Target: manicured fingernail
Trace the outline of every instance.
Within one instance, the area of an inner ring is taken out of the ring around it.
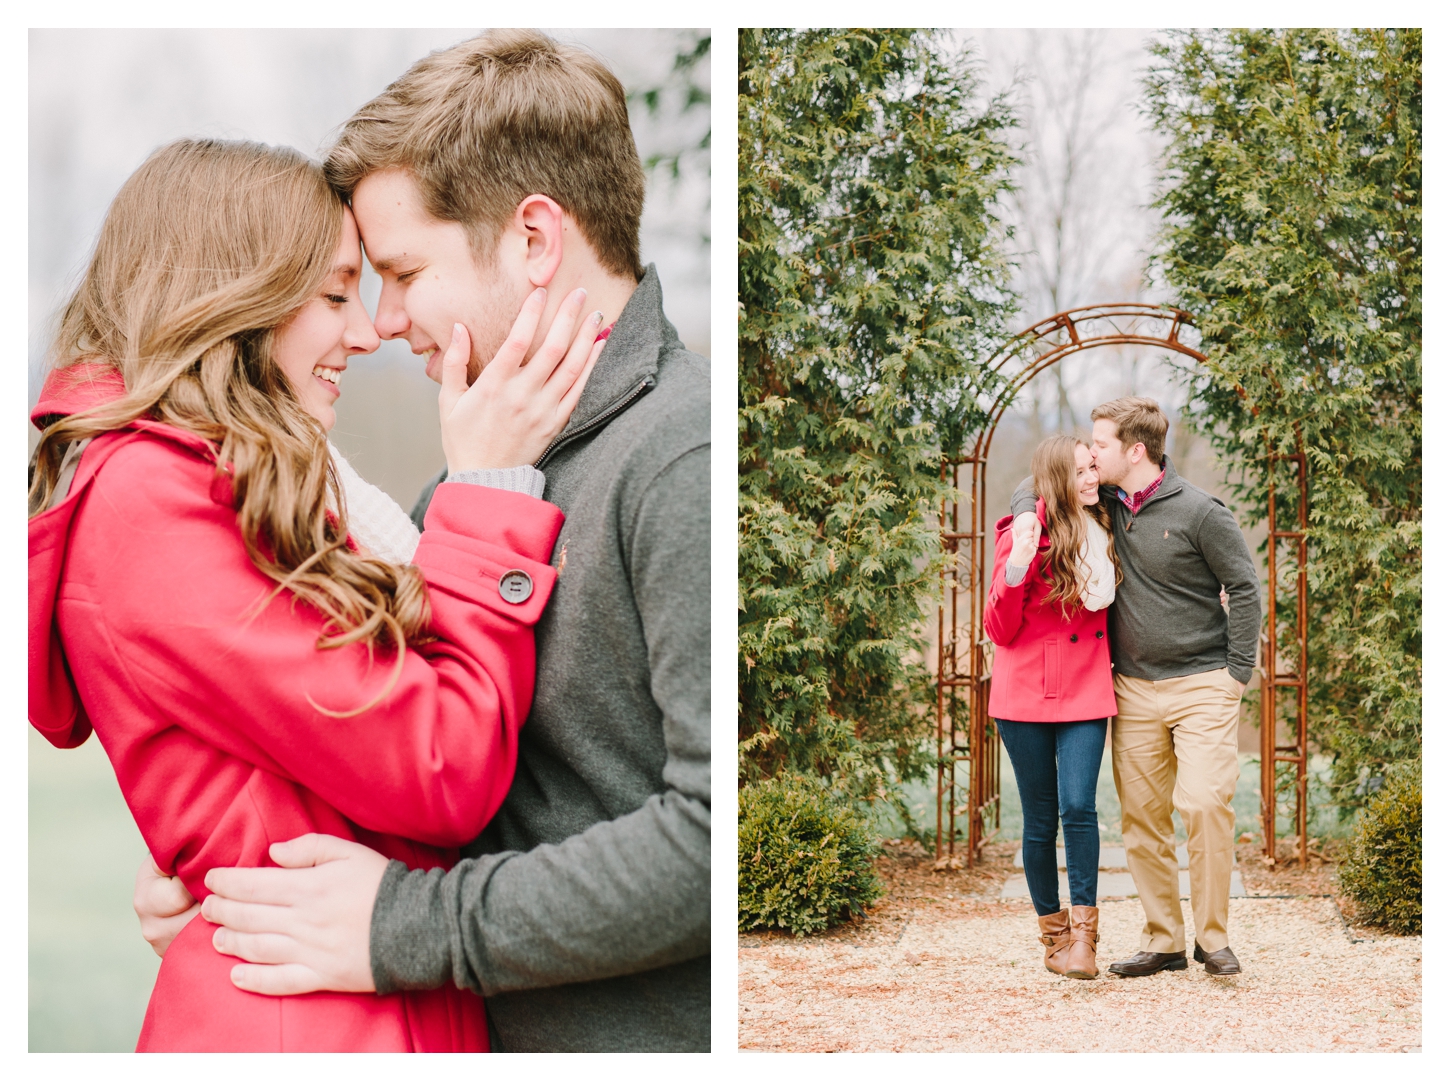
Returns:
[[[547,289],[543,287],[538,287],[532,295],[535,299],[544,299],[547,295]]]
[[[463,327],[461,323],[456,323],[453,325],[452,340],[455,342],[459,341],[463,332]]]
[[[593,324],[597,324],[601,323],[603,319],[603,315],[602,311],[595,311],[591,316],[591,320]]]

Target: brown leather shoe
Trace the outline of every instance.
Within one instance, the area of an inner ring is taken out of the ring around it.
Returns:
[[[1047,969],[1057,975],[1065,975],[1070,941],[1070,927],[1069,910],[1061,910],[1054,914],[1039,917],[1040,940],[1046,947],[1044,962]]]
[[[1127,960],[1109,964],[1109,972],[1126,977],[1146,976],[1161,971],[1179,971],[1187,968],[1187,960],[1184,951],[1165,953],[1159,953],[1140,951]]]
[[[1211,953],[1205,953],[1196,941],[1193,956],[1195,961],[1202,963],[1207,973],[1216,976],[1241,974],[1241,968],[1238,960],[1231,949],[1227,946]]]
[[[1098,908],[1086,906],[1071,906],[1070,911],[1070,933],[1065,975],[1071,978],[1084,979],[1094,979],[1098,974],[1096,959],[1096,946],[1098,939]]]

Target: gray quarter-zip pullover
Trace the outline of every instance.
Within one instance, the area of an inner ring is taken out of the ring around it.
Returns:
[[[568,426],[537,464],[548,480],[544,495],[567,515],[552,560],[560,575],[536,633],[538,674],[533,708],[521,732],[515,780],[498,814],[451,871],[411,872],[395,860],[384,875],[372,916],[371,963],[379,991],[438,986],[450,979],[485,996],[497,1051],[709,1050],[709,422],[707,361],[685,349],[664,314],[658,277],[651,266],[622,313]],[[421,496],[415,515],[420,521],[437,481]]]

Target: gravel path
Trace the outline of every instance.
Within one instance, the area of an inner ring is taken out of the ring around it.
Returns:
[[[998,854],[994,865],[972,875],[931,875],[922,860],[882,860],[889,896],[865,921],[810,939],[754,933],[739,936],[740,1048],[749,1050],[850,1051],[1417,1051],[1421,1042],[1420,940],[1348,931],[1330,897],[1251,897],[1230,901],[1230,935],[1245,972],[1239,977],[1213,978],[1192,962],[1187,971],[1136,979],[1065,980],[1045,971],[1030,903],[990,901],[994,883],[1010,870],[1010,854]],[[1101,903],[1100,965],[1136,951],[1142,916],[1136,899]]]

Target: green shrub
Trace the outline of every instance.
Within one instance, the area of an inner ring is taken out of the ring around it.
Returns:
[[[1421,800],[1421,776],[1418,764],[1393,775],[1378,795],[1362,810],[1348,856],[1339,871],[1341,888],[1357,905],[1359,918],[1366,924],[1383,927],[1396,934],[1415,934],[1421,931],[1422,861]]]
[[[821,931],[859,914],[883,893],[871,860],[877,849],[863,813],[819,782],[796,776],[787,776],[745,786],[739,792],[738,853],[738,893],[739,929],[746,930],[781,928],[799,936]]]

